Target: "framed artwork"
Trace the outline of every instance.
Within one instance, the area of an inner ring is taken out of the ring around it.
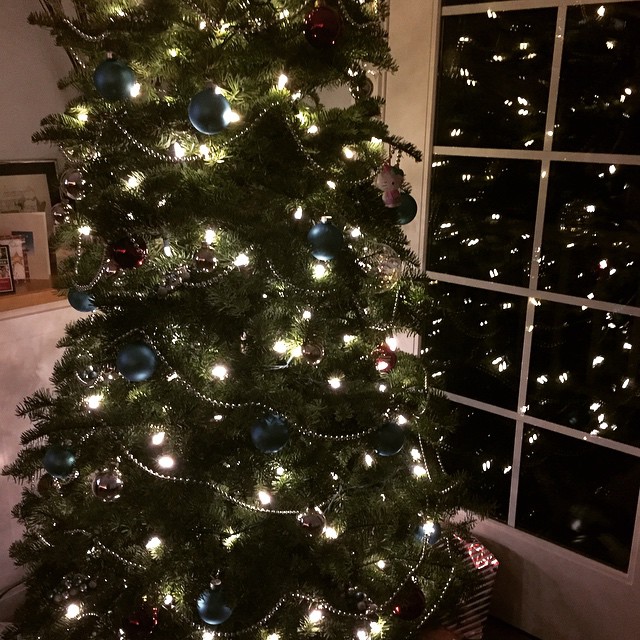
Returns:
[[[9,247],[5,244],[0,244],[0,294],[15,293],[15,287],[12,272]]]
[[[25,280],[44,280],[50,278],[55,262],[55,256],[50,253],[48,239],[53,230],[53,222],[51,214],[51,205],[60,201],[59,184],[55,161],[0,162],[0,236],[12,236],[24,239],[26,263],[30,267],[25,272]],[[17,277],[14,266],[13,280],[23,279]],[[10,251],[13,256],[15,247],[11,244]]]
[[[13,278],[15,282],[24,282],[30,280],[30,274],[28,261],[27,244],[24,236],[4,235],[0,235],[0,243],[9,247],[9,249]]]

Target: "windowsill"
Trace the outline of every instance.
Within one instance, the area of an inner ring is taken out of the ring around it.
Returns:
[[[7,294],[0,296],[0,312],[21,309],[27,307],[59,301],[61,299],[57,292],[53,287],[50,279],[44,280],[34,280],[24,283],[16,283],[16,292],[12,294]]]

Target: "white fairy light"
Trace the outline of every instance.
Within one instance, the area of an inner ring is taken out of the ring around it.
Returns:
[[[276,475],[279,477],[283,476],[285,474],[285,470],[282,466],[278,466],[276,470]]]
[[[127,186],[131,189],[133,189],[137,188],[140,184],[140,179],[136,176],[134,175],[130,175],[132,176],[129,176],[126,182]]]
[[[377,621],[373,621],[370,623],[370,627],[372,634],[377,634],[381,633],[383,628],[381,624]]]
[[[266,640],[280,640],[280,635],[277,633],[272,633],[267,636]]]
[[[432,520],[428,520],[420,525],[420,531],[423,537],[428,537],[435,533],[436,529],[435,524]]]
[[[209,147],[205,144],[201,144],[199,147],[199,151],[202,157],[207,161],[210,157],[210,151]]]
[[[419,450],[415,448],[411,450],[410,454],[413,460],[415,461],[419,461],[421,458],[421,454]]]
[[[328,382],[329,386],[334,389],[339,389],[342,385],[341,379],[337,377],[333,377],[328,380]]]
[[[174,48],[172,48],[168,50],[168,52],[169,56],[174,58],[178,56],[178,49]]]
[[[167,594],[164,599],[163,602],[165,605],[170,605],[173,603],[174,599],[172,595],[171,594]]]
[[[372,144],[377,145],[381,145],[383,140],[376,137],[372,137],[370,141]]]
[[[282,340],[278,340],[272,347],[275,352],[279,354],[284,354],[287,352],[288,348],[286,342]]]
[[[211,244],[215,241],[216,237],[216,233],[214,229],[209,228],[205,230],[204,240],[205,242],[210,245]]]
[[[301,220],[303,216],[303,211],[302,207],[298,206],[294,213],[294,219],[299,220]]]
[[[331,539],[337,539],[339,534],[337,530],[332,527],[328,526],[324,529],[323,533],[326,538]]]
[[[305,310],[302,315],[303,320],[307,320],[311,319],[312,315],[312,312],[309,310]]]
[[[202,636],[202,640],[214,640],[215,636],[213,632],[209,631],[203,631]]]
[[[212,376],[221,380],[224,380],[228,375],[228,368],[221,364],[217,364],[212,368],[211,373]]]
[[[294,358],[298,358],[302,356],[302,346],[298,344],[291,352],[291,356]]]
[[[360,629],[356,632],[356,636],[357,640],[367,640],[369,639],[369,635],[366,630],[362,629]]]
[[[385,342],[392,351],[396,351],[397,349],[397,339],[394,337],[389,337],[385,339]]]
[[[355,157],[355,153],[352,149],[348,147],[343,147],[343,152],[344,156],[348,159],[352,159]]]
[[[89,120],[89,116],[87,112],[85,111],[80,111],[77,116],[77,118],[80,122],[85,123]]]
[[[151,438],[151,443],[156,446],[160,445],[164,442],[165,438],[165,433],[164,431],[161,431],[154,433]]]
[[[381,383],[380,385],[379,383],[378,390],[381,392],[385,392],[387,389],[387,385]]]
[[[314,135],[318,133],[319,132],[319,128],[314,124],[315,125],[311,125],[307,130],[308,133]]]
[[[95,394],[85,398],[85,403],[89,409],[98,409],[101,405],[103,396],[99,394]]]
[[[72,603],[68,605],[65,615],[66,618],[71,619],[77,618],[81,614],[81,609],[79,605],[75,603]]]
[[[369,467],[371,467],[372,466],[374,462],[374,459],[370,454],[366,453],[364,458],[366,466]]]
[[[241,253],[236,257],[234,261],[234,265],[237,267],[242,267],[246,266],[250,263],[250,259],[249,258],[245,253]]]
[[[91,227],[86,225],[84,225],[78,228],[79,235],[88,236],[91,234]]]
[[[386,566],[386,562],[384,560],[380,560],[376,563],[377,567],[381,570],[384,570]]]
[[[413,468],[413,474],[418,478],[423,477],[427,473],[425,468],[423,466],[419,465],[415,465]]]
[[[237,112],[231,110],[226,113],[225,117],[226,121],[228,124],[238,122],[240,121],[241,117]]]
[[[354,336],[349,334],[345,334],[344,336],[343,334],[343,341],[345,344],[349,344],[355,340],[357,338]]]
[[[280,74],[280,75],[278,79],[277,86],[278,90],[281,90],[285,89],[289,79],[288,78],[284,73]]]
[[[352,238],[356,238],[361,237],[362,233],[359,227],[356,227],[351,230],[350,234]]]
[[[152,551],[159,548],[162,544],[162,542],[159,537],[155,536],[153,536],[153,537],[149,539],[145,546],[147,550]]]
[[[310,623],[315,624],[321,621],[323,617],[323,613],[322,610],[318,609],[314,609],[310,611],[308,615],[308,619]]]
[[[168,469],[172,468],[175,464],[174,460],[171,456],[167,455],[163,455],[157,460],[159,468]]]
[[[330,189],[335,190],[337,186],[335,182],[331,180],[327,180],[326,184]]]
[[[396,423],[401,426],[406,424],[408,423],[408,419],[404,416],[402,415],[398,415],[396,419]]]
[[[313,271],[313,277],[318,280],[324,278],[327,273],[327,267],[320,263],[315,263],[312,269]]]
[[[271,503],[272,499],[271,495],[267,492],[261,489],[258,493],[258,499],[260,503],[264,506],[268,505]]]
[[[185,150],[180,143],[176,141],[175,143],[174,141],[173,148],[174,156],[179,159],[184,157],[186,155],[186,151]]]
[[[129,91],[130,95],[130,97],[135,98],[139,96],[141,91],[141,87],[140,83],[136,82],[131,87]]]

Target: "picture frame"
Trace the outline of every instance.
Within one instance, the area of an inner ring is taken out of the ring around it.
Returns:
[[[50,250],[48,240],[53,231],[53,217],[51,213],[52,205],[60,202],[59,181],[56,162],[51,160],[0,162],[0,235],[22,236],[25,241],[29,267],[29,276],[26,280],[48,280],[56,270],[55,254]]]
[[[0,243],[0,295],[15,293],[15,285],[11,265],[9,245]]]

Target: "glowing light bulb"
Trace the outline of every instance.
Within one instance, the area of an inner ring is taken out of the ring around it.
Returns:
[[[372,137],[370,141],[372,144],[377,145],[381,145],[383,140],[376,137]]]
[[[308,133],[314,135],[318,133],[319,129],[317,126],[318,125],[311,125],[307,130]]]
[[[133,99],[139,96],[141,91],[141,87],[140,83],[135,82],[131,87],[129,93],[130,91],[130,95]]]
[[[426,469],[423,467],[419,465],[415,465],[413,468],[413,474],[418,478],[422,477],[427,474],[426,473]]]
[[[328,382],[329,386],[334,389],[339,389],[342,385],[341,379],[337,377],[333,377],[328,380]]]
[[[397,339],[394,337],[389,337],[385,339],[385,342],[392,351],[396,351],[397,349]]]
[[[78,228],[79,235],[88,236],[92,233],[90,232],[92,231],[90,226],[85,225]]]
[[[140,180],[137,176],[133,175],[129,176],[126,182],[127,186],[132,189],[137,188],[140,184]]]
[[[211,373],[212,376],[221,380],[224,380],[228,375],[228,369],[224,365],[218,364],[212,368]]]
[[[168,50],[168,52],[169,56],[174,58],[178,56],[178,49],[174,48],[172,48]]]
[[[355,157],[355,153],[352,149],[348,147],[343,147],[343,152],[344,156],[348,159],[352,159]]]
[[[158,458],[158,466],[163,469],[170,469],[175,465],[175,461],[170,455],[165,455]]]
[[[291,356],[295,358],[298,358],[302,356],[302,346],[298,344],[291,352]]]
[[[204,240],[207,244],[211,244],[215,241],[216,237],[216,233],[214,229],[208,229],[205,231]]]
[[[174,599],[172,595],[171,594],[167,594],[164,599],[163,602],[165,605],[170,605],[173,603]]]
[[[404,425],[408,423],[408,421],[406,417],[402,415],[398,415],[396,421],[398,425]]]
[[[287,351],[287,343],[282,340],[278,340],[273,346],[273,350],[277,353],[281,354],[285,354]]]
[[[175,143],[174,141],[173,148],[174,156],[179,159],[184,157],[186,155],[186,151],[185,150],[180,143],[176,141]]]
[[[420,460],[421,458],[421,454],[419,450],[415,448],[413,449],[412,449],[410,453],[413,460],[416,461]]]
[[[158,446],[162,444],[164,442],[165,438],[165,433],[164,431],[160,431],[153,434],[151,438],[151,441],[153,445]]]
[[[338,535],[338,533],[336,529],[332,527],[327,526],[324,530],[324,534],[326,538],[331,539],[337,539]]]
[[[85,403],[89,409],[98,409],[101,405],[103,397],[102,395],[96,394],[97,395],[92,395],[85,398]]]
[[[315,624],[321,621],[323,617],[323,612],[319,609],[314,609],[310,611],[308,615],[308,619],[310,623]]]
[[[86,111],[82,111],[78,113],[77,118],[80,122],[85,123],[89,120],[89,116],[87,112]]]
[[[597,12],[598,16],[602,17],[604,16],[606,11],[604,6],[600,6],[597,10]]]
[[[280,635],[277,633],[272,633],[267,636],[266,640],[280,640]]]
[[[234,265],[238,267],[242,267],[246,266],[250,263],[250,259],[249,258],[245,253],[241,253],[236,257],[234,261]]]
[[[382,629],[382,625],[378,622],[374,621],[370,623],[370,627],[371,631],[373,634],[377,634],[381,633]]]
[[[367,453],[364,458],[366,466],[369,467],[370,467],[373,465],[374,461],[373,457],[369,454]]]
[[[298,207],[294,213],[294,219],[298,220],[302,219],[303,215],[303,212],[302,207]]]
[[[318,280],[323,278],[327,275],[327,270],[326,266],[320,263],[316,263],[313,267],[313,277]]]
[[[283,90],[286,86],[288,82],[288,77],[284,74],[280,74],[279,79],[278,77],[277,87],[279,90]]]
[[[210,157],[210,150],[207,145],[203,144],[199,146],[199,151],[202,157],[207,161]]]
[[[352,229],[350,233],[351,237],[356,238],[361,237],[362,233],[359,227],[355,227],[357,228]]]
[[[378,568],[382,570],[385,569],[386,565],[386,562],[383,560],[379,560],[376,564]]]
[[[345,334],[344,336],[343,334],[343,341],[345,344],[349,344],[355,340],[357,338],[354,336],[349,334]]]
[[[383,384],[379,384],[378,389],[381,392],[385,392],[387,389],[387,385]]]
[[[432,520],[426,520],[420,527],[420,531],[423,537],[428,537],[435,533],[436,529],[435,524]]]
[[[309,310],[305,310],[302,315],[303,320],[307,320],[311,319],[312,315],[312,312]]]
[[[278,466],[276,470],[276,475],[280,477],[284,475],[285,474],[285,470],[282,466]]]
[[[271,503],[272,499],[271,495],[267,492],[263,490],[262,490],[258,492],[258,499],[262,505],[266,506],[267,505]]]
[[[239,122],[241,118],[240,114],[234,111],[229,111],[225,117],[228,124],[232,123]]]
[[[329,188],[333,190],[335,190],[337,186],[335,182],[331,180],[328,180],[326,183]]]
[[[72,603],[68,605],[65,615],[66,618],[71,619],[77,618],[81,614],[81,609],[79,605],[75,603]]]
[[[214,638],[215,637],[213,632],[207,631],[203,631],[202,636],[202,640],[213,640]]]
[[[145,546],[147,550],[152,551],[159,548],[162,544],[162,542],[159,537],[155,536],[151,537]]]
[[[366,630],[362,629],[360,629],[356,632],[356,636],[357,640],[367,640],[369,639],[369,635]]]
[[[199,23],[199,28],[200,30],[204,30],[205,29],[207,25],[206,21],[202,20]]]

